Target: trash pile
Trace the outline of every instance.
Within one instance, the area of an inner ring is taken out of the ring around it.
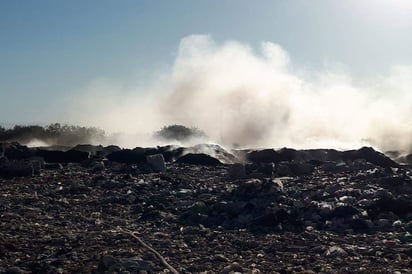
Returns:
[[[6,143],[0,158],[0,273],[285,273],[412,273],[412,168],[404,161],[395,161],[385,155],[370,148],[349,151],[274,149],[228,151],[216,145],[205,145],[186,148],[169,146],[152,148],[121,149],[115,146],[108,147],[85,145],[59,150],[52,148],[28,148],[16,143]]]

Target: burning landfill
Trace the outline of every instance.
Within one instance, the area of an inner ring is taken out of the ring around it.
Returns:
[[[146,148],[122,149],[116,146],[79,145],[72,147],[31,148],[17,143],[3,143],[0,162],[0,273],[412,273],[412,155],[400,156],[393,152],[386,155],[368,147],[345,151],[330,149],[295,150],[291,148],[250,150],[245,149],[229,150],[217,145],[208,144],[183,147],[169,145]]]

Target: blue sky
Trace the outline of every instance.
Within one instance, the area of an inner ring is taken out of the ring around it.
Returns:
[[[74,97],[95,80],[102,78],[125,85],[147,81],[152,75],[172,67],[181,39],[192,34],[209,34],[217,42],[235,40],[255,48],[262,41],[269,41],[279,44],[289,55],[295,67],[313,70],[323,70],[329,66],[339,65],[355,79],[362,79],[384,74],[394,65],[412,65],[412,4],[406,0],[386,1],[382,0],[348,1],[319,0],[315,1],[292,0],[278,1],[215,0],[205,1],[181,0],[177,1],[109,0],[40,0],[36,1],[0,0],[0,122],[17,123],[48,123],[64,117],[58,114],[68,97]]]

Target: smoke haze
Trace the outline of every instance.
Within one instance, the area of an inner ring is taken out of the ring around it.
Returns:
[[[292,63],[286,51],[273,42],[262,42],[258,51],[240,42],[232,41],[217,43],[209,35],[192,35],[182,39],[172,68],[145,86],[126,87],[103,80],[94,82],[82,92],[82,96],[73,98],[68,107],[66,120],[97,126],[111,132],[122,132],[117,135],[117,142],[124,146],[153,145],[152,133],[165,125],[178,124],[198,127],[210,137],[208,141],[230,146],[237,144],[244,147],[274,147],[315,148],[323,147],[343,149],[356,148],[363,145],[371,145],[380,150],[394,150],[411,151],[412,139],[412,124],[410,119],[412,112],[412,66],[394,66],[387,75],[355,83],[350,76],[340,70],[308,71]]]

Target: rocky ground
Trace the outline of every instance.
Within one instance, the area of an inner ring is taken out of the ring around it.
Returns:
[[[258,161],[250,157],[256,163],[223,165],[210,161],[189,164],[190,160],[166,163],[166,170],[156,173],[145,165],[104,160],[100,161],[46,165],[34,176],[0,178],[0,273],[174,273],[295,273],[412,273],[412,169],[407,165],[400,166],[372,160],[379,158],[326,161],[286,161],[282,162]]]

